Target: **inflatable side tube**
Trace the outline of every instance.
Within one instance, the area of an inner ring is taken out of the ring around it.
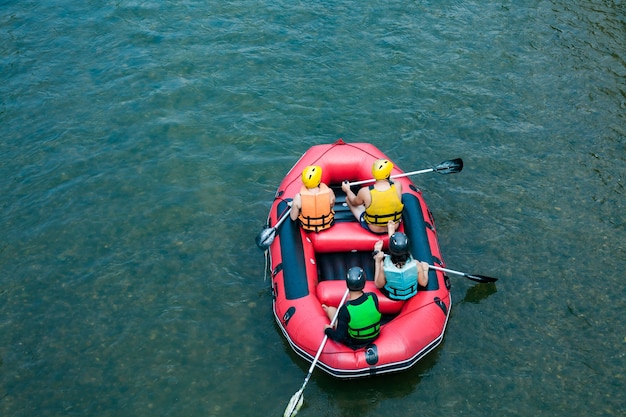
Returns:
[[[414,194],[404,193],[401,198],[404,206],[402,217],[404,224],[404,229],[409,239],[410,249],[411,254],[416,260],[428,262],[429,264],[433,264],[433,258],[426,230],[426,223],[423,214],[422,208],[419,200]],[[432,268],[429,272],[429,278],[426,290],[439,290],[439,285],[436,272]]]
[[[306,265],[299,223],[288,218],[279,228],[277,233],[280,239],[280,244],[285,295],[286,299],[291,300],[302,298],[309,294],[306,271]],[[285,213],[288,207],[283,201],[277,207],[277,212],[278,216]]]

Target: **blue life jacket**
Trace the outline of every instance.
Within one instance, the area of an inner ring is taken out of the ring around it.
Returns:
[[[394,265],[389,254],[384,257],[383,269],[385,274],[386,282],[385,288],[389,294],[389,298],[399,300],[404,300],[408,299],[416,294],[418,289],[418,278],[417,263],[411,256],[407,261],[403,267],[399,268]]]

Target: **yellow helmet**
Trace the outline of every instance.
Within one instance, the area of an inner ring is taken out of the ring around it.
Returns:
[[[302,173],[302,181],[306,188],[315,188],[320,184],[322,175],[322,168],[319,166],[307,166]]]
[[[394,166],[389,160],[384,159],[380,159],[375,161],[372,167],[372,172],[374,179],[379,180],[385,179],[389,178],[389,177]]]

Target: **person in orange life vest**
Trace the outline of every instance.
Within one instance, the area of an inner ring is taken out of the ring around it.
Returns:
[[[373,257],[375,261],[375,286],[391,299],[400,300],[406,300],[418,293],[418,284],[423,287],[427,287],[429,266],[427,262],[419,262],[414,259],[409,252],[408,239],[404,233],[398,232],[393,232],[394,227],[390,223],[389,228],[389,250],[390,254],[386,255],[382,250],[383,244],[383,240],[377,241],[374,246]]]
[[[379,336],[381,315],[376,294],[363,291],[366,281],[365,273],[361,267],[352,267],[347,271],[346,282],[349,292],[346,303],[339,308],[336,326],[332,327],[327,323],[324,328],[324,332],[330,339],[343,343],[354,350],[369,345]],[[338,308],[321,304],[331,323]]]
[[[321,182],[322,174],[322,168],[319,166],[307,166],[302,173],[302,185],[299,193],[295,195],[292,201],[290,216],[292,220],[299,220],[303,229],[307,231],[318,232],[330,228],[334,222],[334,213],[333,208],[335,201],[335,194],[327,185]]]
[[[389,178],[393,168],[393,163],[385,159],[380,159],[375,161],[372,167],[372,173],[375,180],[374,184],[368,187],[364,187],[359,190],[357,194],[353,194],[348,181],[342,182],[342,189],[346,194],[346,201],[351,211],[360,223],[362,227],[374,233],[381,234],[387,233],[389,220],[393,222],[396,229],[399,224],[403,208],[402,197],[402,185],[399,183],[395,183]]]

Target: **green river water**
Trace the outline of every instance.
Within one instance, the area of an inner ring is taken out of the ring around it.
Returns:
[[[3,417],[94,416],[280,416],[303,381],[309,365],[292,352],[274,322],[263,254],[253,241],[264,225],[276,187],[290,168],[311,145],[336,141],[373,143],[406,171],[427,168],[444,160],[462,157],[466,166],[460,174],[414,177],[436,219],[442,252],[450,269],[499,277],[497,284],[481,285],[453,276],[451,315],[443,344],[408,372],[345,382],[316,371],[307,387],[301,416],[620,416],[626,413],[625,231],[626,117],[626,4],[620,0],[443,1],[140,1],[4,1],[0,1],[0,411]]]

